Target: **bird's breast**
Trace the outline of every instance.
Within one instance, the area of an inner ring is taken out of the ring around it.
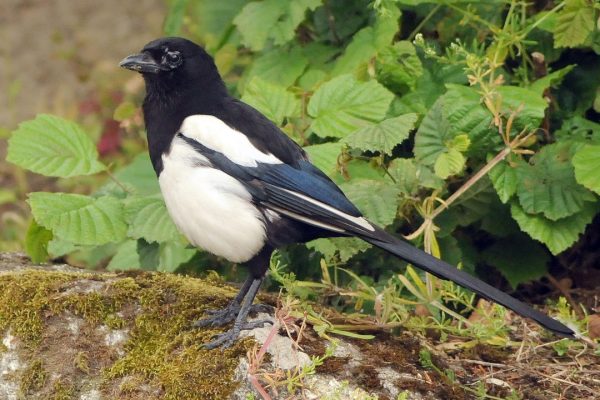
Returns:
[[[233,262],[243,262],[249,260],[261,250],[266,240],[264,221],[260,212],[251,201],[251,196],[240,182],[223,172],[212,167],[207,159],[193,150],[182,140],[176,138],[171,145],[169,152],[162,155],[163,168],[159,176],[159,183],[169,214],[178,228],[192,244],[214,254],[225,258]]]

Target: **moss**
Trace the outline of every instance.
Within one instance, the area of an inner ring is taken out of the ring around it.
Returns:
[[[20,389],[21,393],[26,394],[43,388],[46,382],[48,375],[44,368],[41,360],[34,360],[23,372],[21,376],[20,385]]]
[[[191,329],[191,322],[203,315],[204,309],[219,307],[226,304],[233,291],[228,288],[213,287],[205,281],[168,274],[152,273],[103,274],[99,275],[31,270],[20,273],[0,275],[0,330],[8,329],[27,344],[28,351],[34,355],[40,353],[40,348],[56,348],[57,343],[47,343],[44,334],[45,324],[50,318],[59,317],[67,312],[82,318],[87,325],[80,328],[79,343],[62,344],[67,347],[54,367],[62,376],[77,381],[83,375],[99,374],[103,380],[102,389],[107,398],[132,399],[142,398],[181,399],[223,399],[228,397],[238,385],[232,378],[239,359],[248,349],[249,341],[241,341],[225,351],[207,351],[200,345],[220,331],[213,329]],[[98,353],[103,346],[94,337],[102,324],[114,329],[127,329],[128,339],[124,346],[124,355]],[[61,380],[52,390],[55,400],[76,397],[77,389]],[[156,397],[139,392],[151,387],[159,392]],[[69,365],[72,377],[63,369]],[[95,354],[87,351],[94,347]]]
[[[52,395],[50,397],[51,400],[73,400],[75,397],[75,388],[70,382],[66,382],[60,379],[59,379],[54,382],[52,391]]]

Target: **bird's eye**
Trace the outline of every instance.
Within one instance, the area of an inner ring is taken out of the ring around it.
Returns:
[[[169,51],[165,54],[164,58],[171,68],[174,68],[178,66],[182,63],[182,57],[179,51]]]

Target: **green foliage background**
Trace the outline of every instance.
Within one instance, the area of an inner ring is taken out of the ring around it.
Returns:
[[[226,0],[171,0],[164,28],[166,35],[182,35],[202,43],[213,56],[232,93],[258,109],[307,150],[314,163],[334,179],[369,219],[399,234],[410,234],[416,245],[472,271],[478,263],[496,267],[512,286],[544,275],[551,257],[571,247],[599,211],[600,177],[600,89],[600,35],[598,21],[600,6],[590,0],[539,1],[532,4],[519,0],[466,1],[406,0]],[[99,159],[94,143],[78,124],[54,116],[44,115],[22,123],[10,138],[8,161],[42,175],[63,178],[98,174],[111,177],[90,195],[62,193],[31,193],[28,200],[33,217],[26,239],[26,250],[36,260],[74,254],[90,266],[106,263],[109,269],[157,269],[165,271],[220,268],[223,273],[230,270],[223,262],[189,247],[168,218],[146,153],[128,154],[126,165],[115,167]],[[402,263],[354,239],[323,239],[290,248],[281,255],[299,276],[320,279],[321,257],[330,265],[347,265],[367,280],[381,280],[398,271]],[[138,121],[141,94],[127,98],[115,111],[114,118],[144,136]]]

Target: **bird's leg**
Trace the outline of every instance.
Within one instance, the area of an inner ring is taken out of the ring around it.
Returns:
[[[248,323],[246,320],[248,315],[252,308],[252,303],[264,278],[253,278],[251,277],[247,280],[251,280],[249,285],[244,284],[243,289],[247,287],[246,292],[240,305],[232,328],[222,334],[216,335],[214,340],[204,345],[205,348],[212,349],[219,347],[225,348],[231,346],[239,336],[239,334],[242,330],[251,329],[262,326],[266,323],[271,323],[271,321],[265,320],[255,321]]]
[[[221,326],[225,325],[235,320],[240,310],[242,302],[246,296],[255,278],[253,276],[249,276],[243,284],[235,298],[223,309],[210,309],[205,312],[210,316],[199,320],[194,323],[194,327]],[[272,311],[272,307],[262,304],[256,304],[254,305],[250,305],[249,312],[268,312]]]

